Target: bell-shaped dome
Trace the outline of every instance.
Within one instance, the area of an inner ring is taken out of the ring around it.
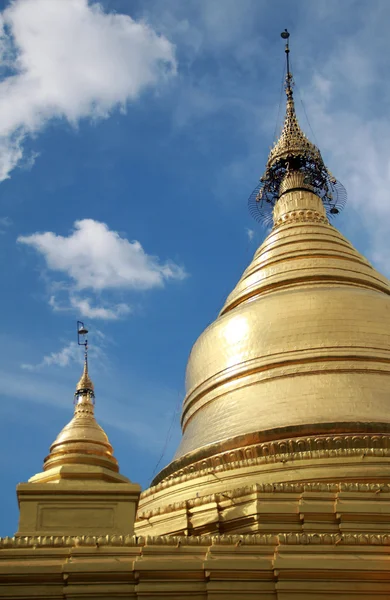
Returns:
[[[312,191],[295,189],[282,195],[275,209],[276,226],[257,251],[253,260],[228,298],[219,316],[198,339],[191,352],[187,370],[187,391],[182,414],[183,439],[176,455],[177,459],[202,448],[202,455],[216,451],[211,445],[235,447],[255,441],[264,435],[279,437],[281,431],[294,428],[297,433],[319,433],[329,431],[356,431],[365,426],[371,430],[375,421],[381,431],[385,423],[390,429],[390,289],[388,281],[375,270],[327,220],[321,201]]]
[[[274,212],[275,226],[255,254],[253,260],[228,298],[218,318],[207,328],[194,345],[188,363],[186,379],[187,392],[182,411],[183,437],[173,463],[164,469],[156,481],[193,463],[221,452],[271,439],[303,435],[325,434],[331,432],[390,431],[390,284],[328,221],[320,197],[299,184],[302,174],[292,174],[284,184],[285,191],[277,202]]]
[[[118,465],[116,460],[113,455],[113,450],[106,434],[100,425],[96,421],[94,414],[94,408],[90,397],[87,392],[79,395],[76,401],[74,416],[70,422],[63,428],[50,448],[50,453],[45,460],[44,465],[44,472],[55,466],[74,465],[79,465],[83,464],[88,465],[100,466],[113,471],[118,472]]]
[[[95,480],[119,482],[129,481],[119,473],[118,463],[113,454],[113,449],[105,432],[95,419],[94,410],[94,386],[88,372],[88,364],[86,355],[82,375],[76,387],[73,418],[61,431],[51,446],[49,455],[44,459],[43,472],[32,477],[29,481],[34,482],[58,481],[63,479],[82,480]]]
[[[88,372],[88,363],[85,359],[83,373],[76,387],[74,416],[70,422],[63,428],[50,448],[50,453],[44,461],[44,472],[56,467],[68,465],[90,465],[103,467],[111,471],[118,472],[118,464],[113,455],[113,450],[104,431],[96,421],[94,414],[94,387]]]

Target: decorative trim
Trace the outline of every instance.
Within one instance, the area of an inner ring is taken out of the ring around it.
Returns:
[[[321,215],[321,213],[317,211],[310,209],[300,210],[296,210],[283,214],[280,218],[275,221],[273,230],[274,229],[282,225],[294,223],[319,223],[329,225],[329,222],[326,216]]]
[[[124,535],[88,536],[34,536],[12,537],[0,538],[0,549],[31,548],[60,548],[67,547],[71,548],[84,547],[132,547],[165,546],[177,547],[184,546],[198,546],[233,545],[238,543],[248,545],[277,545],[278,541],[277,536],[270,534],[250,534],[246,535],[198,536],[138,536]]]
[[[347,533],[343,534],[339,533],[313,533],[309,534],[305,533],[285,533],[281,534],[278,534],[278,541],[280,545],[338,545],[363,545],[376,546],[381,545],[386,546],[390,546],[390,534],[367,534],[361,533],[357,534]]]
[[[181,546],[206,547],[223,545],[228,546],[236,546],[240,545],[251,546],[258,545],[267,546],[290,545],[339,545],[390,546],[390,534],[316,533],[282,533],[277,535],[269,534],[261,534],[197,536],[155,536],[151,537],[111,535],[113,536],[40,536],[12,537],[0,538],[0,549],[41,548],[60,548],[67,547],[71,548],[84,547],[131,547],[166,546],[179,548]]]
[[[334,483],[315,482],[311,483],[287,483],[257,484],[242,487],[218,493],[203,496],[180,502],[165,505],[161,505],[153,509],[137,513],[137,523],[159,516],[186,509],[190,510],[194,508],[213,503],[219,504],[229,499],[233,501],[254,494],[276,494],[280,493],[303,494],[304,492],[327,493],[332,493],[336,494],[341,492],[364,493],[390,493],[390,483],[354,483],[340,482]]]
[[[13,548],[52,548],[88,546],[92,547],[111,546],[137,546],[144,545],[144,538],[128,535],[124,536],[122,535],[90,536],[86,535],[80,536],[47,536],[19,536],[0,538],[0,549]]]
[[[160,476],[166,475],[165,479],[141,493],[141,500],[170,486],[215,472],[221,472],[234,469],[281,462],[341,457],[347,457],[363,455],[367,456],[390,457],[390,434],[377,434],[348,434],[320,435],[304,437],[288,438],[276,441],[264,441],[244,447],[227,450],[188,464],[183,464],[182,468],[172,472],[175,461],[161,472]],[[387,430],[390,425],[386,424]]]

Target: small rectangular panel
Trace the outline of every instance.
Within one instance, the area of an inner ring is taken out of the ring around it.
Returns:
[[[66,531],[66,529],[73,529],[79,527],[86,529],[106,529],[113,528],[114,524],[114,507],[72,506],[39,506],[39,527],[46,530],[53,529],[60,529]]]

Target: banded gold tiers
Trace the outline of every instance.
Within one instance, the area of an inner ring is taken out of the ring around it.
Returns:
[[[175,503],[200,499],[207,493],[227,493],[244,485],[290,482],[367,480],[390,479],[390,283],[329,223],[321,200],[304,182],[302,173],[290,173],[282,184],[280,197],[274,208],[274,227],[254,256],[253,260],[228,298],[217,319],[207,328],[194,345],[189,359],[186,379],[187,391],[182,410],[183,438],[173,462],[159,474],[141,499],[140,511],[171,511]],[[153,533],[170,533],[167,522],[152,529]],[[140,532],[148,530],[146,521],[139,523]],[[230,531],[225,518],[223,531]]]
[[[275,208],[275,227],[257,251],[252,262],[227,300],[218,318],[200,337],[192,350],[187,369],[187,392],[182,411],[183,439],[177,454],[178,459],[200,448],[227,440],[232,448],[232,438],[293,426],[313,434],[329,429],[347,431],[356,431],[356,423],[390,423],[390,290],[388,281],[377,272],[327,220],[320,199],[308,190],[296,189],[283,195]]]
[[[282,429],[313,434],[330,431],[345,432],[363,431],[366,422],[368,431],[390,430],[390,290],[388,281],[375,270],[327,220],[321,201],[312,191],[294,188],[282,195],[275,208],[275,227],[257,251],[253,260],[228,298],[218,318],[199,338],[191,352],[187,372],[187,392],[182,411],[183,438],[175,458],[183,464],[189,452],[192,460],[197,450],[204,456],[213,450],[212,445],[232,448],[241,445],[243,435],[246,443],[264,436],[278,438]]]

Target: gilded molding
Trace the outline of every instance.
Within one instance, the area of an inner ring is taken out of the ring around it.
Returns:
[[[71,548],[86,547],[132,547],[165,546],[177,547],[184,546],[204,546],[227,545],[234,545],[238,543],[246,545],[276,545],[278,541],[277,536],[270,534],[246,534],[248,535],[178,536],[124,536],[120,535],[94,536],[36,536],[8,537],[0,538],[0,549],[31,548],[60,548],[67,547]]]
[[[284,214],[278,219],[274,223],[274,230],[282,225],[288,225],[294,223],[318,223],[330,225],[326,216],[322,215],[317,211],[311,210],[300,210],[298,211],[294,211]]]
[[[238,468],[296,460],[311,460],[329,458],[358,456],[360,455],[382,457],[390,457],[390,435],[353,434],[347,435],[338,434],[325,436],[313,436],[285,439],[277,441],[263,442],[246,447],[230,450],[207,457],[202,460],[184,466],[179,470],[167,475],[165,479],[141,493],[141,500],[171,486],[180,483],[215,472],[221,472]]]
[[[50,547],[50,548],[90,546],[94,547],[107,546],[135,546],[142,545],[143,539],[136,536],[118,536],[120,535],[92,536],[87,535],[81,536],[47,536],[19,536],[0,538],[0,549],[13,548],[43,548]]]
[[[340,533],[328,533],[295,533],[263,534],[224,535],[188,536],[123,536],[119,535],[109,536],[41,536],[11,537],[0,538],[0,549],[44,548],[113,547],[130,547],[167,546],[175,548],[186,546],[204,547],[221,545],[228,546],[244,545],[248,546],[261,545],[266,546],[289,545],[349,545],[390,546],[390,534]]]
[[[340,545],[363,545],[376,546],[381,545],[386,546],[390,546],[390,534],[370,534],[360,533],[356,534],[350,533],[290,533],[277,534],[279,545]]]
[[[305,492],[318,493],[331,493],[338,494],[339,492],[380,493],[390,493],[390,484],[386,483],[359,483],[344,482],[330,483],[322,482],[300,483],[294,483],[282,482],[284,483],[262,484],[257,484],[249,485],[209,495],[205,495],[180,502],[176,502],[171,504],[161,505],[150,510],[139,511],[137,515],[137,522],[139,523],[145,520],[182,510],[190,510],[197,507],[208,505],[213,502],[219,504],[227,500],[234,501],[253,494],[289,494],[300,495]]]

